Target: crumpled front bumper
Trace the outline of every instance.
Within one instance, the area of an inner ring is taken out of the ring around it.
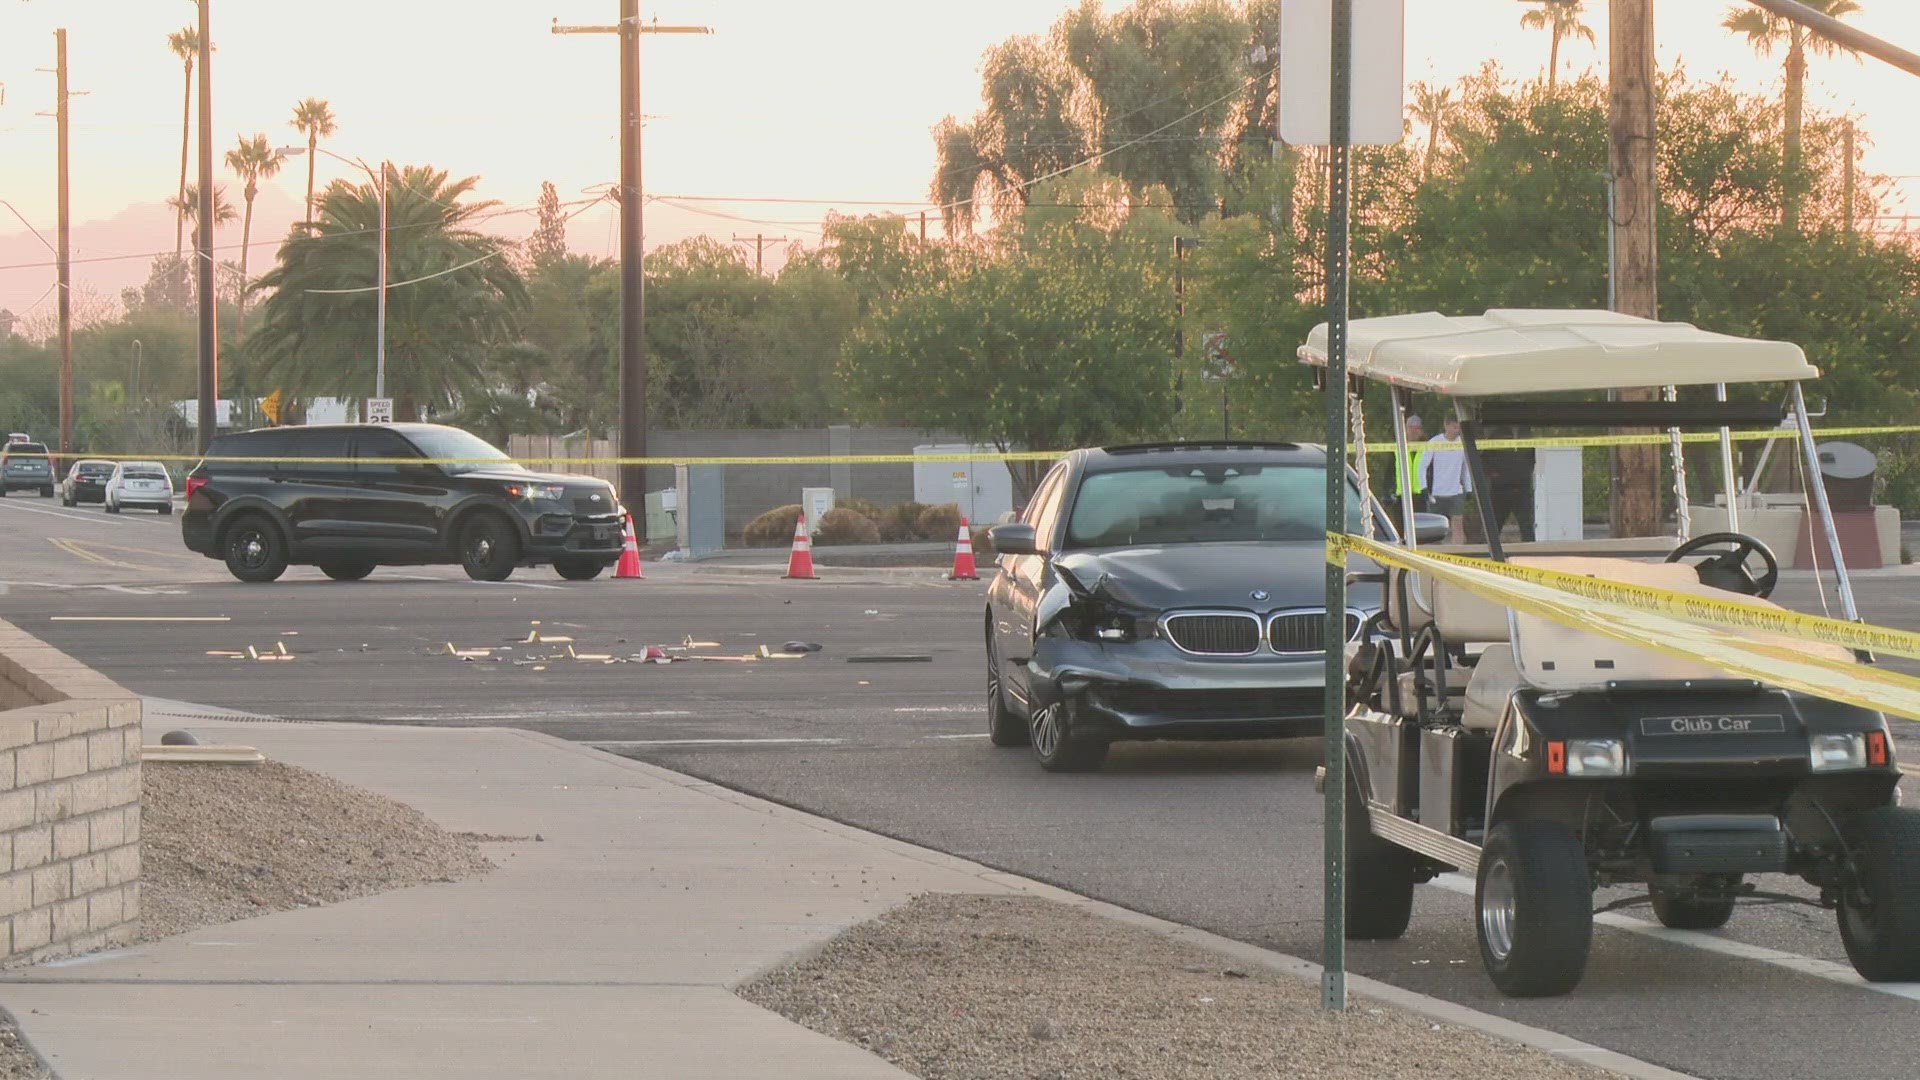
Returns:
[[[1112,740],[1273,738],[1315,734],[1321,730],[1324,707],[1324,659],[1318,655],[1211,658],[1187,655],[1160,638],[1130,643],[1089,642],[1065,637],[1042,637],[1028,663],[1028,685],[1034,709],[1066,701],[1073,705],[1073,723],[1081,729]]]

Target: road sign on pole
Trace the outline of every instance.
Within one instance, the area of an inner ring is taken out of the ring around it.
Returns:
[[[393,400],[389,398],[368,398],[366,402],[366,423],[393,423]]]
[[[1328,146],[1342,140],[1346,145],[1390,145],[1402,140],[1404,120],[1404,0],[1350,0],[1350,66],[1347,81],[1348,138],[1336,140],[1330,126],[1334,12],[1334,0],[1281,0],[1279,137],[1289,144]]]

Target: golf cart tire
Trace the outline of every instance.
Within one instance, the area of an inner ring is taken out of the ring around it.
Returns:
[[[1868,982],[1920,982],[1920,808],[1883,807],[1855,813],[1843,823],[1843,834],[1859,878],[1854,887],[1845,890],[1837,915],[1843,944],[1854,969]],[[1862,910],[1859,893],[1864,893],[1871,910]]]
[[[1345,937],[1350,940],[1396,940],[1403,937],[1410,923],[1415,887],[1415,855],[1371,833],[1369,817],[1356,784],[1349,777],[1346,793],[1346,827],[1347,884],[1344,891]]]
[[[1708,930],[1721,928],[1729,921],[1734,911],[1735,901],[1733,897],[1706,897],[1684,896],[1656,889],[1651,892],[1652,908],[1660,923],[1667,928],[1686,930]]]
[[[1570,828],[1553,821],[1520,819],[1503,822],[1492,830],[1480,856],[1475,897],[1477,934],[1483,963],[1491,980],[1505,995],[1524,998],[1557,996],[1569,993],[1581,982],[1590,952],[1593,926],[1592,882],[1582,841]],[[1502,956],[1489,942],[1489,883],[1503,873],[1512,893],[1505,952]]]

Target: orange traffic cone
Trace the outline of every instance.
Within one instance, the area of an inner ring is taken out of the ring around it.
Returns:
[[[790,579],[816,579],[811,551],[810,537],[808,532],[806,515],[803,511],[797,519],[795,535],[788,568],[784,577]]]
[[[626,519],[623,547],[614,575],[615,579],[644,579],[633,522],[629,512]]]
[[[948,580],[978,580],[969,524],[966,518],[962,517],[959,526],[954,556],[953,570]]]

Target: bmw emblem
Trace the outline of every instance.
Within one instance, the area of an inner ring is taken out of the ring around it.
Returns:
[[[1251,599],[1258,602],[1263,602],[1269,599],[1270,595],[1268,591],[1261,589],[1255,589],[1250,594]]]
[[[596,493],[589,496],[590,501],[596,503],[601,502],[601,496]]]

